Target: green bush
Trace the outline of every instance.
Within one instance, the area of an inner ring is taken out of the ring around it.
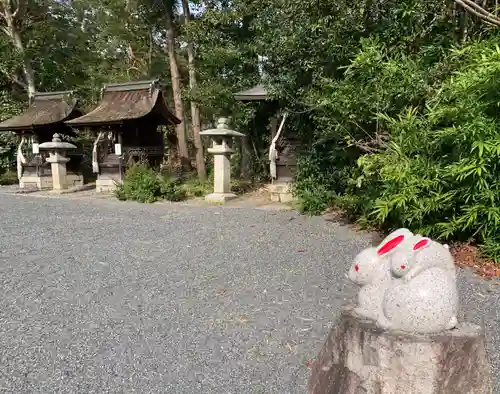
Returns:
[[[320,214],[327,208],[333,204],[339,194],[340,194],[346,189],[346,181],[350,174],[349,157],[350,153],[346,147],[339,147],[338,144],[318,144],[307,151],[307,155],[298,157],[297,168],[292,189],[293,196],[297,197],[299,210],[303,213],[314,215]]]
[[[183,188],[189,197],[202,197],[210,193],[212,189],[212,185],[208,181],[204,182],[201,181],[196,178],[193,178],[188,180],[184,183]]]
[[[494,42],[482,42],[453,53],[453,60],[461,66],[453,76],[444,82],[423,111],[411,109],[396,117],[380,115],[378,119],[385,124],[391,135],[391,139],[385,151],[378,154],[365,156],[359,160],[361,175],[359,191],[366,191],[374,197],[363,218],[366,222],[381,226],[407,226],[423,233],[443,239],[472,240],[483,245],[483,252],[496,259],[500,257],[500,168],[500,124],[497,114],[499,104],[497,95],[500,88],[500,51]]]
[[[472,241],[479,245],[487,256],[500,261],[500,120],[498,116],[500,83],[500,50],[497,45],[498,38],[472,43],[459,50],[449,51],[434,63],[428,63],[423,55],[416,56],[388,55],[382,50],[375,56],[372,46],[362,49],[363,55],[357,57],[344,80],[334,83],[337,87],[328,102],[331,117],[328,125],[322,113],[317,114],[318,130],[317,143],[325,145],[333,141],[342,148],[359,150],[347,160],[339,159],[338,153],[319,152],[313,149],[308,152],[306,165],[298,170],[295,191],[304,210],[317,214],[329,204],[336,204],[365,226],[385,229],[407,227],[417,232],[443,240]],[[354,92],[363,93],[357,98]],[[332,171],[335,166],[339,172]]]
[[[7,171],[1,174],[0,175],[0,185],[13,185],[18,183],[17,173],[16,173],[13,171]]]
[[[173,181],[158,174],[155,171],[143,164],[133,166],[127,170],[123,183],[116,186],[115,195],[119,200],[132,200],[144,203],[151,203],[159,200],[180,201],[186,198],[186,193],[177,182]]]
[[[184,200],[188,197],[186,192],[183,188],[182,185],[175,181],[163,178],[161,181],[161,186],[160,191],[162,198],[166,200],[175,202]]]

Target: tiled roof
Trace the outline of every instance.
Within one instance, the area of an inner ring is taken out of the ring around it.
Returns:
[[[159,88],[157,81],[142,81],[108,85],[103,89],[101,101],[95,109],[87,114],[75,119],[66,122],[69,126],[76,127],[94,126],[118,123],[128,120],[132,120],[141,118],[153,112],[157,114],[163,120],[162,124],[179,124],[180,120],[168,109],[164,101],[162,93]]]
[[[36,127],[52,125],[63,122],[73,117],[81,115],[81,112],[76,108],[77,104],[77,100],[73,98],[73,91],[63,91],[59,92],[35,93],[31,104],[24,113],[6,120],[0,123],[0,131],[8,131],[31,130]]]

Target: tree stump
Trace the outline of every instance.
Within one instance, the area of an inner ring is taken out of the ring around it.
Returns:
[[[384,331],[378,328],[373,321],[364,319],[356,315],[350,307],[342,312],[339,325],[333,328],[312,367],[312,375],[309,381],[309,394],[488,394],[492,393],[489,362],[486,353],[484,333],[480,327],[469,324],[461,324],[455,329],[438,334],[417,335],[399,332]]]

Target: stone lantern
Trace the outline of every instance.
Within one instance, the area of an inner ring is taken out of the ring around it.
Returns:
[[[66,165],[70,159],[64,156],[67,150],[78,148],[76,146],[70,143],[62,141],[59,134],[54,134],[51,142],[46,142],[39,145],[40,150],[49,150],[49,157],[45,160],[51,164],[51,168],[53,184],[53,190],[62,190],[67,189],[67,176]]]
[[[227,118],[219,118],[218,123],[216,128],[203,131],[199,135],[211,137],[213,143],[212,148],[208,148],[208,153],[214,154],[214,192],[206,196],[207,201],[215,203],[223,203],[237,196],[231,192],[231,178],[230,174],[231,168],[230,159],[231,155],[234,151],[232,147],[234,137],[245,137],[245,135],[236,131],[229,129]]]

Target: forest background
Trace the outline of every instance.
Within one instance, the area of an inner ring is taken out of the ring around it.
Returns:
[[[75,89],[87,110],[97,103],[103,84],[159,78],[175,113],[183,121],[176,129],[176,155],[191,159],[201,180],[206,179],[207,163],[199,131],[220,116],[231,116],[234,128],[246,134],[252,154],[248,177],[265,179],[270,135],[266,120],[259,116],[262,104],[244,104],[234,101],[233,94],[262,82],[271,96],[290,114],[284,133],[299,133],[303,147],[293,188],[303,211],[316,214],[330,207],[338,207],[363,226],[386,229],[403,226],[438,239],[476,243],[487,256],[500,261],[500,116],[500,62],[498,0],[358,0],[229,0],[223,1],[123,0],[0,0],[0,121],[23,111],[32,92]],[[15,163],[16,139],[4,132],[0,136],[0,172],[9,171]]]

